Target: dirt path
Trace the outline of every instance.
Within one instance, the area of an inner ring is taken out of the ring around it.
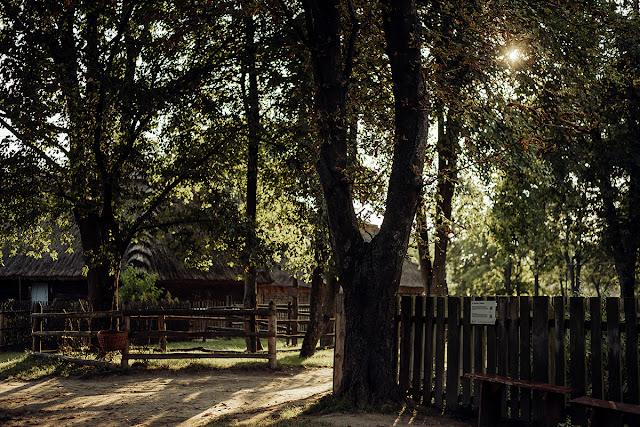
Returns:
[[[242,370],[232,370],[189,372],[181,371],[139,372],[86,379],[72,378],[51,378],[35,381],[0,381],[0,425],[15,426],[169,426],[197,426],[222,415],[227,415],[235,423],[255,422],[268,417],[287,407],[303,405],[330,392],[332,384],[332,369],[297,369],[277,372]],[[441,417],[421,418],[382,416],[363,414],[332,414],[316,418],[328,424],[359,426],[409,425],[407,424],[465,426],[469,425]]]

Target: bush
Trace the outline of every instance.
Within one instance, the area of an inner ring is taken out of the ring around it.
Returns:
[[[140,270],[131,265],[127,265],[124,271],[121,272],[119,289],[118,294],[120,302],[149,302],[154,303],[158,301],[165,290],[156,286],[157,275],[148,273]]]

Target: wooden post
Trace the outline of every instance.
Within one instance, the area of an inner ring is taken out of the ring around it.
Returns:
[[[591,359],[592,381],[592,397],[603,400],[604,396],[602,339],[602,300],[598,297],[591,297],[590,302],[591,336]]]
[[[446,315],[445,310],[446,297],[438,296],[436,300],[436,304],[437,312],[436,319],[435,366],[434,404],[438,409],[443,409],[444,389],[445,352],[446,345],[445,324]]]
[[[446,408],[451,411],[455,411],[458,407],[458,396],[460,377],[459,366],[460,368],[460,298],[456,297],[448,297],[448,315],[447,338],[447,362],[446,385]]]
[[[607,322],[607,337],[608,357],[609,379],[609,391],[608,400],[622,402],[622,384],[621,361],[620,322],[620,303],[619,298],[610,297],[606,299]]]
[[[293,307],[291,302],[289,300],[287,307],[287,315],[288,321],[286,331],[287,329],[286,345],[288,346],[290,343],[290,336],[292,333]]]
[[[412,300],[410,296],[403,296],[401,297],[400,326],[401,331],[400,338],[400,355],[399,378],[399,385],[400,391],[404,396],[408,390],[410,385],[411,337],[412,326],[411,322],[412,312]]]
[[[421,383],[422,375],[421,377],[422,361],[423,338],[424,316],[424,312],[423,307],[424,297],[420,296],[415,297],[415,311],[414,334],[414,343],[413,352],[414,356],[413,361],[413,378],[412,380],[413,396],[414,401],[419,402],[421,395]]]
[[[509,312],[509,320],[507,324],[508,360],[508,375],[513,378],[518,378],[518,364],[520,355],[519,348],[518,314],[519,297],[511,297],[509,300],[508,314]],[[518,420],[519,416],[519,404],[520,400],[518,387],[509,387],[510,401],[510,416],[513,421]]]
[[[552,378],[553,384],[564,386],[566,383],[566,362],[565,339],[565,299],[561,296],[554,296],[552,300],[554,314],[553,359],[553,374]],[[559,416],[563,421],[566,417],[565,406],[566,408],[566,398],[557,397],[561,402],[561,412]],[[581,359],[584,360],[585,352],[583,348]],[[584,315],[584,307],[583,309],[583,317]],[[586,379],[586,370],[585,377]]]
[[[335,330],[334,364],[333,389],[333,393],[337,394],[342,382],[343,374],[344,347],[345,345],[346,321],[344,303],[344,294],[339,293],[336,298]]]
[[[628,387],[628,391],[625,395],[625,403],[640,404],[640,382],[638,356],[638,346],[637,303],[636,298],[624,298],[626,357],[626,379]]]
[[[533,297],[533,322],[532,326],[533,334],[532,338],[533,350],[533,381],[549,383],[549,301],[548,297],[542,296],[538,297]],[[541,425],[544,421],[544,415],[543,396],[539,393],[534,393],[533,406],[533,419],[534,425]]]
[[[530,297],[526,296],[521,296],[519,301],[520,317],[520,341],[519,345],[520,361],[520,379],[531,380],[531,364],[529,355],[531,354],[531,319],[530,315],[531,303]],[[527,389],[520,389],[520,415],[519,419],[525,424],[529,424],[531,420],[531,408],[532,404],[531,397],[531,391]]]
[[[495,324],[491,324],[486,326],[486,373],[491,374],[496,374],[497,350],[496,346],[497,342],[497,335],[496,328]],[[493,301],[497,298],[493,297],[487,297],[486,300],[489,301]]]
[[[432,378],[433,380],[434,352],[434,297],[430,296],[425,296],[425,328],[424,351],[424,365],[423,369],[424,373],[423,384],[423,406],[431,406],[433,385]]]
[[[299,290],[298,285],[299,278],[296,278],[295,282],[294,280],[295,295],[293,299],[293,318],[294,322],[292,326],[292,331],[294,336],[298,334],[298,329],[299,307],[299,299],[298,294]],[[298,342],[298,338],[293,336],[292,341],[292,345],[297,347]]]
[[[41,347],[41,339],[38,337],[32,334],[32,352],[41,352],[42,348]],[[42,319],[32,317],[32,332],[42,332]],[[37,312],[43,313],[43,307],[41,303],[38,303],[37,307]]]
[[[166,332],[166,328],[165,317],[164,315],[159,315],[158,318],[158,327],[159,331],[161,331]],[[161,350],[164,354],[167,350],[167,339],[166,335],[163,335],[160,340]],[[203,340],[205,339],[203,335]]]
[[[128,368],[128,363],[130,347],[130,339],[127,337],[125,348],[122,350],[121,357],[121,368],[126,369]],[[130,316],[124,316],[123,327],[125,331],[130,332],[131,328],[131,320]]]
[[[268,341],[269,367],[272,369],[276,369],[277,365],[277,352],[276,343],[277,321],[277,314],[275,302],[271,301],[269,305],[270,314],[268,320],[268,331],[270,334]]]
[[[473,353],[472,340],[472,328],[470,323],[471,301],[470,297],[463,297],[462,313],[463,311],[462,320],[462,357],[463,373],[467,373],[472,372],[472,357]],[[469,409],[471,402],[471,380],[463,377],[462,380],[462,404],[464,409]]]
[[[508,354],[507,317],[507,309],[508,297],[502,296],[497,298],[496,340],[496,346],[497,350],[496,354],[497,370],[497,374],[501,376],[507,376],[508,370]],[[508,414],[507,401],[507,387],[502,387],[500,397],[500,416],[502,419],[506,419]]]
[[[4,347],[5,343],[5,333],[6,315],[4,311],[5,310],[0,310],[0,347]]]

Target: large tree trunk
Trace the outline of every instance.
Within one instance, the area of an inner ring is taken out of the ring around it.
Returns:
[[[90,213],[82,214],[76,210],[74,216],[79,229],[85,264],[88,268],[87,276],[89,304],[92,311],[109,311],[118,309],[118,284],[120,268],[121,255],[113,238],[115,230],[113,221],[108,221],[96,214]],[[107,319],[97,319],[92,325],[92,329],[110,329],[116,326]]]
[[[387,208],[381,230],[370,243],[365,243],[358,229],[349,181],[345,175],[347,152],[345,125],[345,82],[349,80],[342,72],[340,5],[338,1],[303,1],[313,58],[315,82],[317,89],[315,100],[320,122],[318,128],[322,144],[316,166],[324,192],[336,265],[345,296],[346,332],[343,367],[343,378],[337,395],[348,399],[357,405],[376,405],[387,401],[400,399],[395,380],[396,374],[392,349],[394,304],[404,258],[421,188],[428,124],[424,103],[425,91],[421,65],[420,42],[420,27],[414,2],[406,0],[383,4],[385,33],[392,74],[395,111],[394,155],[387,196]]]
[[[396,401],[401,399],[396,384],[396,372],[393,351],[393,319],[395,304],[395,293],[398,287],[399,275],[393,272],[398,268],[391,263],[387,263],[383,248],[373,248],[366,244],[361,248],[355,267],[356,271],[349,287],[345,287],[345,310],[346,322],[345,355],[343,363],[343,376],[338,396],[346,398],[360,406],[375,405],[387,401]]]
[[[257,305],[257,271],[253,261],[253,254],[255,250],[256,240],[255,232],[256,224],[257,188],[257,179],[260,125],[259,120],[259,96],[257,82],[256,58],[254,37],[255,27],[252,15],[244,18],[246,36],[245,71],[248,78],[248,90],[243,90],[245,109],[248,126],[248,146],[246,208],[246,216],[250,226],[246,240],[245,257],[248,263],[244,279],[244,289],[243,308],[248,309],[255,309]],[[254,337],[246,337],[247,351],[254,353],[261,348],[259,339]],[[244,330],[248,333],[257,333],[257,324],[254,316],[244,322]],[[243,79],[243,89],[245,85]]]

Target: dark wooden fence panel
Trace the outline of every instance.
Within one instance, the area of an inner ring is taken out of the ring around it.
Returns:
[[[463,298],[462,315],[462,372],[472,372],[472,356],[473,352],[472,343],[472,336],[470,319],[471,311],[471,298],[468,297]],[[462,378],[462,406],[466,409],[470,407],[471,401],[471,380],[467,378]]]
[[[626,363],[624,364],[625,372],[624,377],[627,382],[627,392],[624,397],[624,402],[635,404],[640,403],[640,382],[638,360],[638,326],[637,322],[632,320],[638,318],[637,309],[637,300],[634,298],[624,298],[625,335],[626,351]]]
[[[424,328],[424,311],[423,307],[424,303],[424,299],[420,297],[413,297],[414,301],[414,313],[415,318],[414,327],[413,356],[413,363],[412,374],[413,378],[412,385],[413,398],[415,402],[420,402],[422,377],[421,370],[423,365],[422,356],[424,346],[423,342]]]
[[[606,302],[607,318],[607,337],[608,355],[609,389],[608,400],[622,401],[622,384],[620,355],[620,324],[619,317],[620,311],[618,298],[607,298]]]
[[[447,364],[446,387],[446,408],[449,410],[456,410],[458,405],[460,378],[459,368],[460,366],[460,325],[461,321],[460,298],[448,298],[447,347]]]
[[[434,361],[433,357],[434,353],[434,316],[435,312],[434,303],[435,302],[434,297],[425,297],[425,328],[424,351],[424,357],[423,394],[423,405],[427,406],[431,406],[432,402],[433,376],[433,371]]]
[[[436,326],[435,371],[434,398],[434,405],[438,408],[443,408],[444,388],[445,358],[445,318],[446,320],[445,305],[446,299],[443,297],[437,297]]]
[[[488,325],[471,324],[471,298],[443,297],[406,297],[398,305],[399,338],[394,344],[399,350],[398,378],[403,390],[424,405],[452,411],[463,409],[477,411],[479,385],[462,377],[466,372],[493,373],[517,378],[570,386],[594,397],[640,404],[640,368],[638,358],[638,299],[607,298],[604,313],[602,298],[591,298],[573,297],[568,299],[561,297],[497,297],[497,323]],[[508,418],[534,424],[542,419],[541,394],[508,388],[501,402],[502,413]],[[586,423],[586,411],[572,410],[570,415],[574,424]],[[606,355],[602,352],[606,342]]]

